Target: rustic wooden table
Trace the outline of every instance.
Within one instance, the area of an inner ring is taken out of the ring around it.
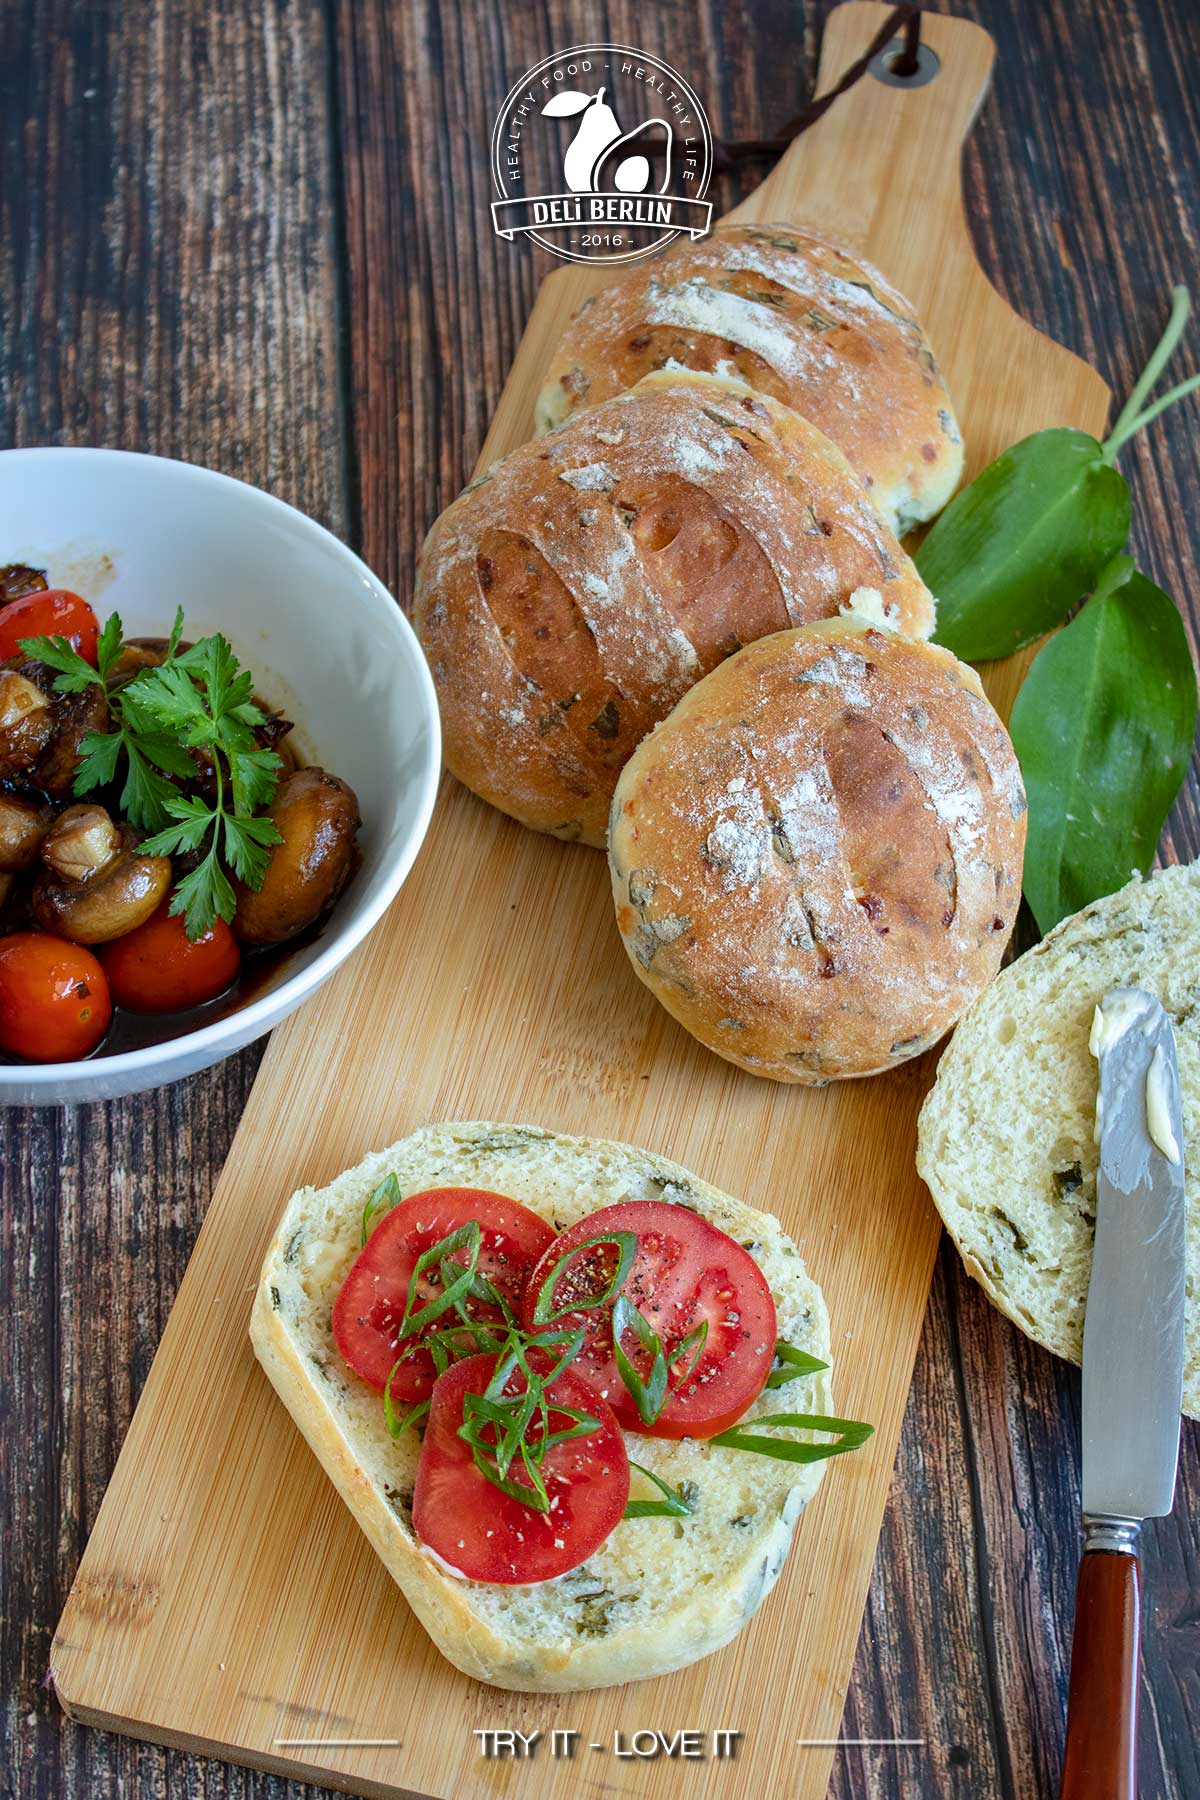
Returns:
[[[514,75],[552,49],[598,37],[659,51],[692,78],[723,138],[769,135],[805,102],[826,5],[783,0],[549,1],[445,0],[0,0],[0,444],[97,443],[181,456],[249,479],[295,503],[356,545],[401,599],[408,599],[419,537],[471,468],[541,272],[534,259],[491,235],[485,147],[495,107]],[[256,1069],[253,1049],[181,1085],[107,1106],[3,1115],[0,1205],[0,1558],[0,1793],[74,1800],[293,1800],[309,1789],[66,1725],[45,1682],[50,1637]],[[841,1755],[830,1792],[840,1800],[983,1795],[1024,1800],[1056,1794],[1077,1548],[1078,1379],[993,1313],[947,1251],[936,1280],[847,1706],[845,1735],[924,1737],[925,1750],[854,1749]],[[995,86],[966,152],[965,191],[980,258],[1006,297],[1034,323],[1092,360],[1121,395],[1158,333],[1173,280],[1200,287],[1195,229],[1200,201],[1200,118],[1190,69],[1200,66],[1200,7],[1148,0],[958,0],[999,40]],[[1148,1535],[1141,1800],[1181,1800],[1200,1793],[1200,1429],[1185,1429],[1175,1515]],[[1134,485],[1136,553],[1200,625],[1200,488],[1194,403],[1161,423],[1122,458]],[[1200,783],[1194,776],[1171,821],[1163,855],[1182,861],[1200,854]],[[754,182],[717,184],[718,212]]]

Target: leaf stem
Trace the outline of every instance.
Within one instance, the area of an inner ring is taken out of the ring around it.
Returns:
[[[1125,443],[1138,431],[1167,408],[1200,385],[1200,374],[1180,383],[1157,401],[1143,410],[1144,403],[1177,348],[1190,315],[1190,299],[1187,288],[1177,284],[1173,290],[1170,316],[1161,336],[1102,447],[1102,460],[1110,465]]]

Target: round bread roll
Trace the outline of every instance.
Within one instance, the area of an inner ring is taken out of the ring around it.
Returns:
[[[550,430],[577,409],[602,402],[653,370],[680,366],[734,376],[798,409],[839,445],[868,487],[878,513],[897,536],[941,511],[962,476],[962,437],[931,348],[908,302],[873,267],[813,233],[782,225],[729,224],[696,242],[684,241],[585,302],[565,331],[536,406],[537,429]]]
[[[660,374],[510,454],[464,493],[436,522],[426,541],[418,573],[415,622],[438,688],[447,765],[466,785],[504,812],[537,829],[602,847],[616,776],[642,737],[699,678],[744,642],[851,606],[922,636],[932,629],[934,604],[910,561],[878,519],[839,450],[799,414],[738,384],[703,376]]]
[[[630,759],[614,796],[608,849],[618,924],[636,971],[675,1018],[717,1054],[760,1076],[810,1084],[885,1071],[935,1043],[997,972],[1020,900],[1026,804],[1013,748],[975,673],[944,650],[846,619],[773,635],[750,645],[697,685]]]

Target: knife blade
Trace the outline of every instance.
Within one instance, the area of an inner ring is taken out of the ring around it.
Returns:
[[[1077,1588],[1061,1800],[1135,1800],[1142,1584],[1137,1548],[1143,1519],[1167,1514],[1173,1505],[1182,1403],[1186,1275],[1182,1109],[1173,1032],[1159,1001],[1137,988],[1113,989],[1096,1010],[1090,1046],[1100,1065],[1095,1133],[1100,1147],[1095,1240],[1084,1327],[1082,1504],[1085,1541]]]
[[[1186,1274],[1181,1099],[1173,1031],[1160,1002],[1140,990],[1122,987],[1105,995],[1092,1034],[1101,1074],[1096,1118],[1100,1147],[1095,1244],[1084,1327],[1082,1504],[1085,1516],[1140,1519],[1168,1514],[1173,1504],[1182,1404]]]

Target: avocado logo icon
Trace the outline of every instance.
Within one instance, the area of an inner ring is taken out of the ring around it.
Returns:
[[[573,193],[598,193],[608,184],[600,178],[611,173],[611,188],[622,194],[646,193],[650,185],[651,165],[647,155],[641,152],[622,156],[625,147],[645,138],[650,134],[661,134],[661,147],[665,154],[665,168],[659,193],[669,188],[671,128],[666,119],[652,118],[628,133],[622,132],[613,108],[605,102],[606,88],[602,86],[594,96],[570,89],[553,95],[542,109],[543,117],[579,117],[579,123],[562,159],[565,186]]]
[[[712,174],[713,142],[702,104],[687,80],[661,58],[626,45],[585,44],[551,55],[524,73],[507,94],[493,127],[491,168],[496,198],[490,206],[495,231],[512,243],[523,236],[558,257],[573,261],[627,262],[646,256],[683,235],[700,239],[711,229],[713,205],[704,198]]]

